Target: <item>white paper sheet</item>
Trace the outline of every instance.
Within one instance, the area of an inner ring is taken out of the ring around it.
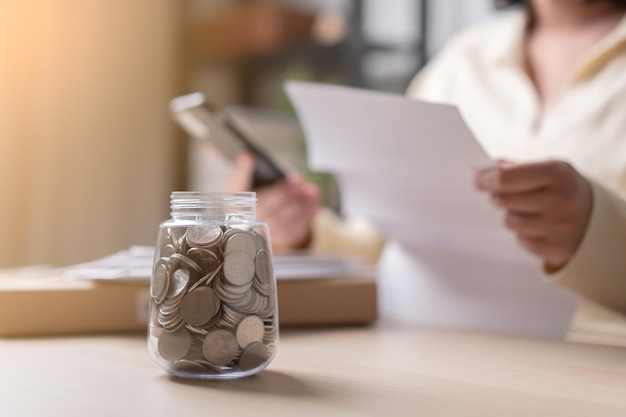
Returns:
[[[151,276],[154,258],[154,247],[144,246],[132,246],[127,250],[120,251],[108,256],[92,261],[62,268],[62,272],[65,277],[73,279],[102,280],[131,281],[149,281]],[[274,256],[273,260],[275,275],[278,280],[338,278],[346,278],[369,275],[372,271],[361,260],[345,257],[323,256],[312,255],[307,253],[298,253],[294,254]]]
[[[393,243],[387,248],[381,264],[381,308],[386,315],[420,322],[559,336],[565,333],[577,301],[575,295],[542,278],[540,262],[521,249],[502,225],[501,214],[489,204],[486,196],[472,188],[472,170],[493,163],[475,139],[455,107],[418,101],[395,95],[312,83],[288,82],[286,89],[295,107],[306,134],[310,167],[335,174],[342,192],[342,205],[346,214],[359,214],[370,218]]]

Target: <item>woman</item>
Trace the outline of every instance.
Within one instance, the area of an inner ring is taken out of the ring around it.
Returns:
[[[531,2],[516,1],[496,2],[523,5],[525,10],[515,12],[492,23],[467,30],[456,37],[413,81],[407,93],[411,97],[457,105],[476,136],[491,156],[502,160],[497,165],[478,171],[475,176],[476,189],[489,194],[493,203],[503,209],[505,226],[514,233],[522,246],[543,261],[546,272],[559,283],[588,298],[615,310],[626,313],[626,244],[626,68],[626,0],[535,0]],[[296,220],[306,225],[311,217],[303,216]],[[305,236],[311,229],[302,226],[298,230]],[[395,292],[399,296],[407,296],[406,288]],[[300,199],[313,206],[316,199]],[[263,205],[264,194],[259,194],[259,206]],[[278,190],[264,190],[267,196]],[[278,222],[277,229],[288,223]],[[402,308],[403,302],[393,303]]]

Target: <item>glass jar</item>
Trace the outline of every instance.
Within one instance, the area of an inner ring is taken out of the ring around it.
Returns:
[[[171,196],[171,219],[160,224],[150,288],[150,310],[148,334],[149,351],[158,365],[170,374],[181,377],[208,379],[227,379],[247,376],[259,372],[269,364],[276,352],[278,339],[277,297],[269,231],[266,224],[256,219],[256,196],[255,192],[227,193],[173,192]]]

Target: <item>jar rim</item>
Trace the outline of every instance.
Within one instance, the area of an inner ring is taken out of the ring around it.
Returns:
[[[216,215],[222,217],[226,215],[239,214],[237,215],[255,218],[256,214],[256,205],[257,201],[255,192],[237,192],[233,193],[217,192],[181,191],[176,191],[171,193],[170,203],[172,216],[197,216],[198,214],[207,215],[211,217]]]
[[[217,192],[195,191],[174,191],[170,194],[172,199],[177,198],[198,198],[202,197],[213,198],[222,198],[226,199],[239,198],[256,198],[256,192]]]

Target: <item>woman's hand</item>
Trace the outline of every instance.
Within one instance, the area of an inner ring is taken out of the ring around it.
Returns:
[[[274,250],[279,251],[305,248],[311,240],[313,220],[320,206],[320,189],[315,185],[307,182],[299,175],[293,174],[281,182],[255,190],[257,194],[257,217],[269,225]],[[251,187],[255,161],[254,156],[248,153],[243,153],[237,158],[233,169],[223,188],[226,192],[249,191]]]
[[[557,269],[563,266],[573,257],[583,237],[589,221],[592,207],[592,195],[590,183],[567,162],[551,160],[546,162],[515,164],[501,161],[498,165],[480,170],[475,174],[475,185],[478,190],[490,193],[493,204],[505,210],[504,224],[516,234],[519,241],[526,249],[542,258],[550,269]]]

